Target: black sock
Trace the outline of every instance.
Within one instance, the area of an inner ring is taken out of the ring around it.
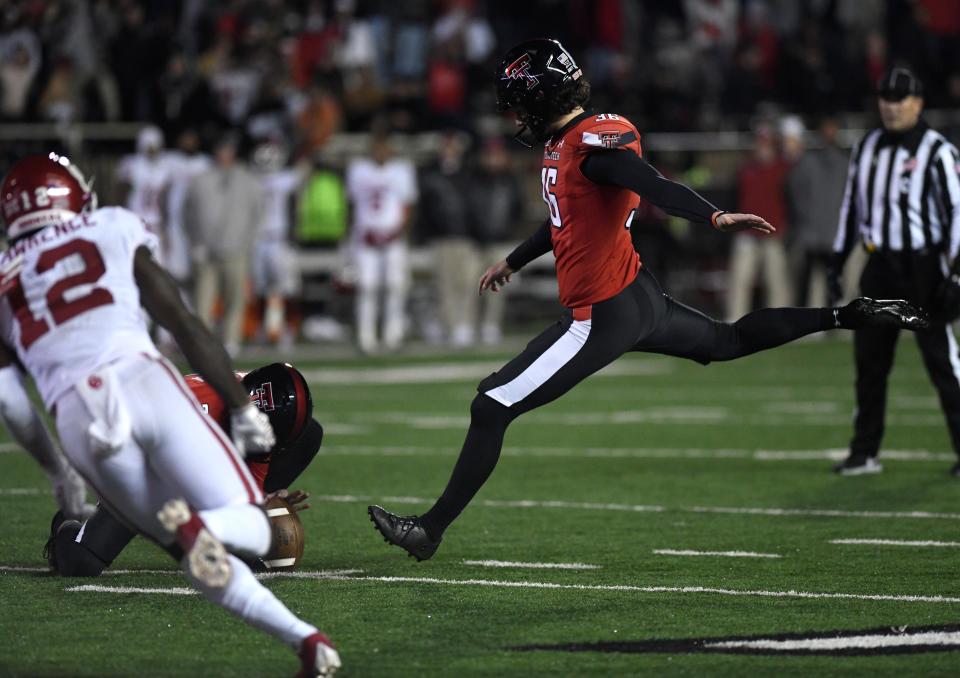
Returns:
[[[493,471],[499,458],[506,429],[513,417],[509,409],[485,395],[476,396],[471,406],[471,422],[461,452],[446,488],[433,507],[421,516],[421,523],[432,539],[437,540],[468,504]]]
[[[721,325],[714,360],[730,360],[784,344],[806,335],[836,327],[833,308],[787,308],[766,308],[749,313],[733,323]]]

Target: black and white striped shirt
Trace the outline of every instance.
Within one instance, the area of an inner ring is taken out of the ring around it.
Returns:
[[[872,130],[857,144],[851,155],[845,192],[841,208],[834,250],[845,258],[859,238],[869,251],[930,251],[948,254],[950,263],[956,259],[960,245],[960,160],[957,148],[921,120],[915,128],[904,134],[894,134],[881,129]]]

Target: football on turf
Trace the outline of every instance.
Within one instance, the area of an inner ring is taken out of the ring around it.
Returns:
[[[287,500],[279,497],[274,497],[265,504],[265,509],[270,521],[272,532],[272,543],[270,551],[263,557],[263,563],[269,571],[289,571],[296,568],[304,552],[304,530],[300,519]]]

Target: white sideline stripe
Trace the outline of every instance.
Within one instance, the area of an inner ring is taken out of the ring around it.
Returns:
[[[199,592],[194,589],[182,587],[164,588],[138,587],[129,587],[123,586],[117,587],[98,585],[79,585],[65,588],[65,592],[87,592],[104,593],[127,594],[135,593],[152,594],[185,595],[195,595]]]
[[[943,596],[876,594],[859,594],[797,591],[738,590],[708,587],[688,587],[581,584],[563,584],[540,582],[470,579],[461,580],[423,577],[369,576],[356,576],[336,574],[314,577],[331,581],[345,581],[430,584],[452,586],[478,586],[502,588],[595,591],[612,591],[646,593],[712,594],[734,596],[815,599],[833,599],[950,604],[960,603],[960,598]],[[114,587],[95,585],[67,587],[67,592],[142,593],[167,593],[177,595],[191,595],[197,593],[193,589],[181,588],[160,588]]]
[[[940,513],[921,511],[900,512],[890,511],[854,511],[827,509],[793,509],[771,508],[729,507],[704,507],[700,506],[671,508],[654,505],[609,504],[582,502],[523,500],[483,500],[474,503],[482,506],[498,508],[560,508],[638,512],[667,512],[671,511],[701,513],[738,514],[776,516],[806,516],[907,519],[933,519],[960,520],[960,513]],[[431,504],[433,500],[417,497],[376,497],[359,495],[311,495],[312,500],[316,502],[339,503],[351,503],[378,502],[400,504]]]
[[[655,549],[652,553],[660,555],[683,556],[702,556],[725,557],[764,558],[782,558],[780,554],[775,554],[740,551],[707,551],[685,550],[661,549]]]
[[[0,488],[0,495],[18,496],[48,494],[52,493],[48,490],[44,490],[37,488]]]
[[[24,450],[18,444],[11,442],[4,442],[0,444],[0,453],[11,453],[20,451]]]
[[[503,561],[497,560],[464,560],[462,564],[474,566],[502,568],[556,569],[567,570],[592,570],[601,569],[602,566],[582,563],[548,563],[526,562]]]
[[[0,571],[7,572],[35,572],[39,573],[44,572],[48,572],[51,570],[47,567],[39,567],[17,566],[0,566]]]
[[[960,542],[928,541],[930,540],[911,541],[880,539],[835,539],[828,542],[832,544],[851,545],[882,545],[899,546],[922,547],[950,547],[955,548],[960,547]]]
[[[485,392],[486,395],[507,407],[521,401],[546,382],[576,356],[585,344],[590,334],[592,320],[573,320],[563,335],[559,338],[516,377],[509,382]]]
[[[704,648],[745,648],[787,651],[794,650],[838,650],[858,648],[868,649],[925,645],[942,645],[947,646],[960,644],[960,632],[922,632],[896,635],[868,635],[828,638],[816,638],[781,640],[771,639],[714,642],[705,644]]]

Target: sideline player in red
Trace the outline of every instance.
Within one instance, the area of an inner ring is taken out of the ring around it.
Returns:
[[[639,131],[624,117],[614,114],[595,114],[584,111],[591,89],[571,55],[556,40],[538,39],[521,43],[507,53],[496,72],[498,109],[515,111],[522,126],[516,138],[527,146],[543,142],[542,195],[550,216],[535,234],[483,274],[478,288],[497,292],[519,268],[552,249],[555,256],[561,303],[569,309],[564,318],[533,339],[522,353],[481,382],[471,406],[471,421],[460,455],[447,486],[435,505],[422,516],[397,516],[376,505],[368,508],[369,516],[385,539],[422,561],[433,556],[444,533],[491,474],[499,458],[506,429],[515,417],[559,398],[572,387],[628,351],[652,352],[691,359],[703,364],[737,358],[777,346],[812,333],[835,328],[852,329],[868,325],[889,325],[917,331],[928,324],[922,312],[902,300],[882,301],[860,298],[841,308],[762,308],[732,323],[719,322],[666,296],[632,247],[629,229],[641,197],[669,213],[728,232],[751,229],[770,234],[776,229],[758,215],[725,213],[685,186],[668,180],[642,158]]]
[[[312,396],[305,378],[296,368],[284,363],[271,363],[245,374],[237,372],[253,403],[268,416],[277,440],[276,446],[266,454],[249,453],[244,460],[261,492],[268,497],[274,494],[284,495],[297,511],[309,508],[307,493],[299,490],[288,492],[288,488],[313,460],[322,443],[323,429],[319,422],[312,418]],[[51,534],[43,551],[52,570],[62,576],[89,577],[99,576],[137,534],[101,504],[95,515],[85,522],[67,519],[62,510],[54,515],[51,525]],[[229,411],[221,397],[200,375],[193,374],[183,377],[200,406],[225,430],[229,434]],[[266,567],[262,561],[253,560],[257,570]]]

